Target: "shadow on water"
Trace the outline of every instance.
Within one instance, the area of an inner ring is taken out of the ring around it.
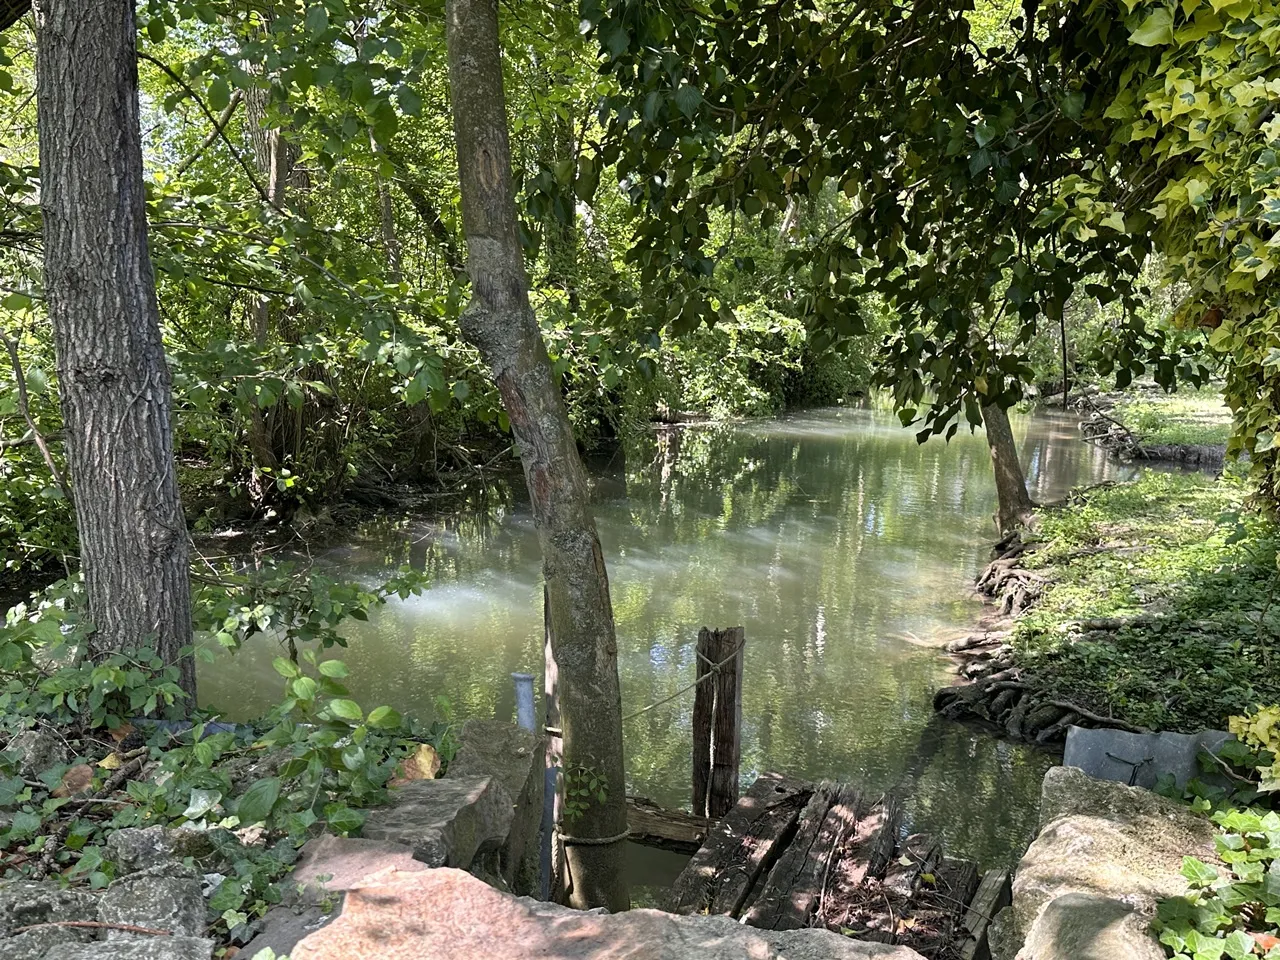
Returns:
[[[698,626],[746,626],[742,779],[773,769],[801,777],[850,780],[874,791],[905,784],[910,828],[939,834],[951,853],[995,866],[1015,859],[1035,824],[1039,782],[1051,758],[933,718],[931,693],[950,678],[938,645],[964,632],[980,610],[969,586],[993,539],[994,482],[982,435],[921,445],[890,415],[862,408],[812,411],[773,421],[655,432],[640,439],[595,479],[596,514],[611,574],[625,712],[670,696],[692,679]],[[434,586],[419,597],[389,605],[347,631],[353,693],[366,704],[383,703],[427,716],[434,696],[447,695],[458,716],[512,716],[511,670],[541,671],[540,555],[530,516],[519,503],[504,502],[443,524],[401,521],[364,529],[320,562],[372,582],[406,561],[429,573]],[[625,730],[630,791],[674,807],[690,802],[690,695],[629,721]],[[1124,474],[1101,451],[1080,442],[1074,418],[1049,413],[1014,422],[1033,497],[1048,502],[1075,487]],[[267,641],[203,668],[201,696],[243,717],[275,701],[280,685],[269,664],[277,651]],[[673,867],[636,854],[657,877]]]

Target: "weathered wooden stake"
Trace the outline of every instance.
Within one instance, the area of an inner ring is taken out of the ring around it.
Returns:
[[[704,627],[698,632],[696,678],[700,682],[696,688],[692,719],[693,759],[693,814],[717,820],[725,816],[738,801],[741,748],[741,704],[745,633],[742,627],[714,630]],[[716,676],[703,680],[718,665]]]

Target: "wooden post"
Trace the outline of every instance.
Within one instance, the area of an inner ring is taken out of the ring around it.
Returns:
[[[552,651],[549,607],[544,586],[544,695],[546,744],[544,778],[544,798],[540,874],[540,898],[545,901],[560,902],[563,892],[563,850],[556,836],[556,824],[560,823],[561,799],[559,785],[564,741],[560,735],[560,717],[558,701],[558,668]]]
[[[739,792],[739,775],[741,752],[741,703],[745,632],[743,627],[714,630],[703,627],[698,636],[695,678],[700,682],[696,688],[692,719],[693,759],[693,813],[718,821],[737,803]],[[714,677],[706,678],[719,665]]]

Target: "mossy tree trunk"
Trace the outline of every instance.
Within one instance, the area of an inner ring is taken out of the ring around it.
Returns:
[[[565,839],[570,905],[626,910],[630,900],[623,871],[627,827],[616,637],[605,565],[590,506],[587,480],[561,395],[529,298],[529,282],[519,239],[502,75],[497,0],[449,0],[446,14],[451,93],[472,298],[460,321],[464,337],[478,349],[492,372],[518,445],[542,549],[548,621],[558,680],[566,783],[597,777],[603,789],[588,799],[584,812],[563,826],[581,844]]]

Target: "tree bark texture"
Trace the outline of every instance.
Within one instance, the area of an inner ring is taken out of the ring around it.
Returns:
[[[178,662],[178,649],[192,644],[188,538],[176,480],[171,419],[171,382],[162,344],[154,280],[148,249],[139,117],[134,0],[40,0],[36,5],[39,144],[47,306],[54,329],[67,447],[95,651],[136,648],[154,642],[165,661]],[[181,658],[181,686],[194,697],[194,660]]]
[[[540,540],[553,651],[557,667],[565,778],[581,770],[604,779],[606,799],[591,798],[584,813],[562,826],[571,906],[627,909],[629,900],[623,868],[627,827],[616,641],[606,569],[590,507],[588,484],[562,399],[529,299],[529,283],[518,234],[504,96],[496,0],[449,0],[446,16],[451,88],[472,299],[461,319],[462,335],[479,350],[492,372],[518,444]]]
[[[1024,474],[1019,459],[1007,411],[996,404],[982,406],[982,412],[995,475],[998,500],[997,524],[1001,535],[1006,535],[1029,520],[1036,506],[1028,494]]]

